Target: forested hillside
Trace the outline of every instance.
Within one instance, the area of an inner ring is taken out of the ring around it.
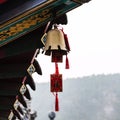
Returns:
[[[81,78],[73,78],[65,80],[64,81],[64,85],[63,92],[59,94],[59,97],[60,111],[56,113],[56,117],[55,120],[120,120],[120,74],[116,74],[112,75],[98,75],[96,76],[94,75]],[[40,84],[37,84],[36,88],[38,89],[34,92],[32,92],[32,98],[33,96],[32,105],[33,109],[37,111],[38,116],[36,120],[49,120],[48,116],[48,112],[52,110],[54,110],[54,100],[55,98],[52,93],[50,93],[49,87],[49,83],[44,83]]]

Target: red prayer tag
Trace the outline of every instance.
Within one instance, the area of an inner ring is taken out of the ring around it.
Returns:
[[[62,74],[51,74],[51,92],[62,92]]]

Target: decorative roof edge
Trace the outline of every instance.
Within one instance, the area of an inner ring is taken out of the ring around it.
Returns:
[[[70,0],[72,1],[64,0],[50,0],[48,1],[42,3],[44,4],[41,4],[28,11],[27,11],[12,19],[6,22],[2,25],[0,25],[0,47],[10,42],[11,42],[16,39],[26,34],[31,31],[32,31],[36,29],[42,25],[54,19],[54,17],[56,17],[68,12],[69,11],[76,8],[84,3],[90,1],[88,0]]]

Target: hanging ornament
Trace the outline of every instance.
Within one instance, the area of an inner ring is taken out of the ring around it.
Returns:
[[[56,51],[55,49],[52,53],[51,61],[54,62],[62,62],[63,61],[63,57],[60,50]]]
[[[47,35],[47,31],[49,26],[51,22],[49,21],[46,26],[44,32],[43,36],[41,37],[41,41],[43,44],[44,46],[46,42],[47,37],[46,39]]]
[[[22,85],[20,89],[20,92],[23,96],[24,94],[27,90],[26,86],[23,84]]]
[[[51,62],[54,62],[55,64],[55,73],[50,75],[50,89],[53,94],[55,97],[55,111],[59,111],[59,103],[58,92],[62,92],[63,91],[62,82],[62,74],[59,74],[59,72],[58,63],[62,63],[63,62],[63,58],[64,54],[66,57],[66,61],[65,68],[68,69],[69,69],[69,64],[68,55],[67,57],[69,50],[70,52],[70,48],[68,40],[67,34],[64,33],[63,28],[61,29],[58,28],[60,27],[56,24],[54,24],[52,29],[46,33],[45,31],[45,35],[43,35],[42,39],[41,39],[45,46],[44,47],[44,51],[45,55],[51,56]]]
[[[56,93],[55,98],[55,111],[59,111],[59,104],[58,93]]]
[[[16,100],[14,103],[14,105],[13,105],[15,110],[17,110],[19,105],[19,102],[17,97]]]
[[[11,111],[8,117],[8,120],[12,120],[14,116],[14,114],[12,110]]]
[[[51,92],[62,92],[62,74],[59,74],[58,65],[59,64],[55,63],[55,67],[56,71],[54,74],[51,74]]]
[[[28,67],[27,72],[30,74],[28,75],[32,75],[35,71],[35,68],[33,64],[32,64]]]
[[[45,50],[45,55],[50,55],[48,56],[52,55],[52,57],[51,61],[54,62],[62,62],[62,58],[64,54],[65,56],[67,53],[66,45],[65,44],[64,35],[62,31],[58,29],[56,24],[55,24],[53,29],[49,31],[48,31],[46,39],[47,39],[45,45],[44,52]]]
[[[69,62],[67,54],[66,56],[66,63],[65,68],[67,69],[71,68],[69,66]]]
[[[68,52],[70,51],[70,47],[67,34],[64,32],[63,27],[61,30],[63,33],[65,42],[66,48]]]
[[[51,74],[51,91],[54,95],[55,97],[55,111],[59,111],[59,105],[58,92],[62,92],[63,88],[62,90],[62,74],[59,74],[58,62],[57,64],[55,61],[55,73],[53,74]],[[57,94],[54,94],[55,92]]]
[[[59,28],[61,27],[56,24],[54,24],[53,27],[53,29],[49,31],[47,32],[49,33],[45,33],[45,37],[42,37],[43,40],[42,40],[45,46],[44,48],[45,54],[46,55],[50,56],[51,54],[51,62],[63,62],[63,55],[66,55],[66,61],[65,68],[67,69],[71,68],[69,66],[69,62],[67,54],[69,53],[70,49],[70,47],[68,39],[67,34],[64,33],[63,28]]]
[[[68,53],[69,51],[70,53],[70,47],[67,34],[65,34],[64,30],[63,32],[63,27],[61,30],[62,30],[64,37],[66,48]],[[70,68],[69,63],[68,57],[66,53],[66,63],[65,68],[68,69]]]

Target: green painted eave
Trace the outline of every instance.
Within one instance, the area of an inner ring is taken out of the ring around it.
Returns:
[[[22,36],[38,28],[42,25],[47,23],[49,21],[53,20],[55,16],[56,17],[57,17],[83,4],[84,3],[83,0],[48,0],[42,4],[39,5],[33,8],[28,11],[24,12],[24,13],[19,15],[16,17],[5,22],[1,25],[0,26],[0,47],[8,43],[13,41]],[[88,1],[90,0],[86,0]]]

